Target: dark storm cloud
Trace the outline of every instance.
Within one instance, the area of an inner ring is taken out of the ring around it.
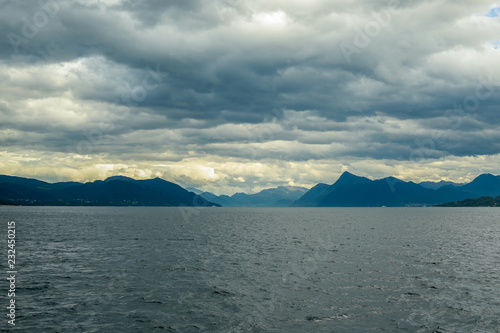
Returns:
[[[89,132],[100,138],[90,152],[133,157],[148,153],[153,157],[155,151],[168,151],[179,156],[213,156],[255,159],[276,158],[293,161],[342,158],[407,159],[417,150],[430,159],[446,156],[492,155],[500,153],[498,130],[500,126],[498,52],[488,43],[498,40],[499,19],[486,16],[492,5],[489,1],[436,2],[420,1],[352,1],[313,1],[306,5],[300,1],[248,1],[238,0],[204,1],[48,1],[1,2],[0,27],[4,37],[0,40],[1,130],[11,132],[0,143],[4,147],[66,152],[87,138]],[[102,123],[113,126],[101,131]]]

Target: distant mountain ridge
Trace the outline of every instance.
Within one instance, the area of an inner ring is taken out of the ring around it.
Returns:
[[[143,180],[137,180],[122,176],[116,176],[101,180],[85,183],[69,182],[49,183],[33,179],[19,177],[0,175],[0,201],[4,204],[31,205],[88,206],[220,206],[184,189],[178,185],[159,178]]]
[[[422,186],[422,187],[430,189],[438,189],[444,186],[450,185],[455,186],[462,186],[466,184],[464,183],[458,183],[447,181],[442,180],[438,182],[422,182],[418,184]]]
[[[500,176],[485,174],[480,175],[471,182],[466,184],[445,183],[443,182],[418,184],[413,182],[406,182],[393,177],[373,180],[345,172],[331,185],[320,183],[309,190],[301,187],[280,186],[276,188],[267,189],[255,194],[237,193],[231,196],[223,195],[218,196],[209,192],[202,192],[193,188],[185,189],[178,185],[159,178],[142,180],[137,180],[122,176],[115,176],[87,183],[69,182],[49,183],[34,179],[12,176],[0,175],[0,204],[82,206],[90,205],[103,206],[212,206],[245,207],[372,207],[429,206],[462,201],[471,198],[478,198],[488,196],[494,198],[500,196]]]
[[[284,186],[280,186],[276,188],[265,189],[255,194],[237,193],[231,196],[223,195],[218,196],[209,192],[204,192],[199,194],[207,200],[217,203],[225,207],[288,207],[308,191],[308,189],[302,187]]]
[[[489,174],[480,175],[469,184],[450,184],[439,186],[433,188],[412,182],[406,182],[393,177],[375,180],[357,176],[345,171],[333,185],[318,184],[291,205],[295,207],[376,207],[385,206],[389,207],[412,206],[427,206],[462,200],[473,197],[488,196],[500,196],[500,177]]]

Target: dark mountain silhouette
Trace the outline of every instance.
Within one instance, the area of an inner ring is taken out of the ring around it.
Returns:
[[[406,206],[420,206],[440,204],[446,202],[463,200],[467,198],[487,195],[494,196],[500,195],[500,177],[486,174],[478,177],[471,183],[460,186],[451,184],[432,189],[420,185],[413,182],[406,182],[393,177],[376,180],[372,180],[354,175],[345,171],[338,180],[332,185],[319,184],[314,187],[292,205],[298,207],[302,206],[313,207],[377,207],[384,206],[391,207]]]
[[[321,183],[316,185],[313,188],[307,192],[300,198],[292,204],[292,206],[299,207],[315,207],[322,197],[324,197],[325,193],[330,186],[330,185],[325,184]]]
[[[483,196],[491,196],[495,197],[499,195],[500,181],[500,176],[496,176],[491,174],[482,174],[472,181],[471,183],[465,185],[460,188],[476,196],[469,196],[469,198]]]
[[[135,182],[136,180],[132,178],[124,176],[111,176],[113,177],[108,177],[108,178],[104,180],[104,182],[117,181],[122,181]]]
[[[295,201],[308,191],[307,188],[286,186],[280,186],[276,188],[266,189],[258,193],[254,194],[237,193],[231,196],[223,195],[217,196],[209,192],[205,192],[201,194],[205,199],[219,204],[225,207],[288,207]]]
[[[135,180],[124,176],[118,176],[87,183],[68,182],[50,183],[28,178],[0,175],[0,204],[35,205],[72,205],[127,206],[212,206],[245,207],[283,207],[287,206],[304,207],[331,207],[424,206],[458,202],[471,198],[478,198],[486,196],[494,198],[500,196],[500,176],[485,174],[479,176],[470,183],[460,185],[435,183],[443,186],[425,186],[411,182],[406,182],[393,177],[375,180],[357,176],[345,171],[333,185],[319,184],[308,190],[304,188],[281,186],[277,188],[267,189],[255,194],[237,193],[231,196],[223,195],[217,196],[206,191],[198,195],[186,190],[179,185],[160,179]]]
[[[48,188],[52,189],[70,187],[81,183],[73,182],[47,183],[39,180],[28,178],[19,177],[13,176],[0,175],[0,183],[10,183],[19,185],[27,187],[44,188],[48,189]]]
[[[184,189],[178,185],[158,178],[145,180],[135,180],[131,178],[121,176],[111,177],[103,181],[99,180],[87,183],[68,182],[64,183],[51,183],[19,177],[5,176],[0,176],[0,202],[12,204],[31,205],[71,205],[122,206],[220,206]]]
[[[500,196],[494,198],[490,196],[482,196],[484,197],[477,198],[473,198],[460,201],[456,202],[451,202],[438,205],[435,205],[435,207],[500,207]]]

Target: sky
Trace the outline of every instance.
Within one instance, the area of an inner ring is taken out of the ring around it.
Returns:
[[[91,181],[119,174],[139,179],[156,177],[216,193],[253,192],[282,185],[311,187],[318,183],[333,183],[344,170],[373,179],[392,176],[408,181],[469,181],[482,173],[500,174],[500,17],[500,3],[481,0],[450,1],[272,0],[150,0],[65,1],[61,0],[19,1],[0,0],[0,173],[51,181]]]

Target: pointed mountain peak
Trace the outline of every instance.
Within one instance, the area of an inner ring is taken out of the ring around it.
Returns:
[[[332,186],[337,187],[341,185],[357,184],[359,183],[372,182],[368,178],[357,176],[347,171],[346,170]]]
[[[347,171],[346,171],[342,173],[342,174],[339,178],[336,183],[341,182],[364,179],[368,180],[368,178],[358,176],[351,173]]]
[[[359,177],[347,171],[344,171],[338,179],[337,182],[341,181],[346,181],[346,180],[358,178]]]

